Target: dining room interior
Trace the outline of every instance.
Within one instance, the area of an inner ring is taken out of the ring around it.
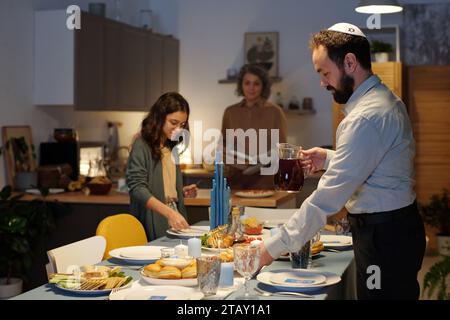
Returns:
[[[425,226],[426,248],[417,276],[421,300],[450,300],[450,199],[450,115],[450,0],[415,0],[377,1],[397,5],[400,11],[390,13],[362,12],[371,1],[349,0],[344,1],[326,0],[306,1],[238,0],[0,0],[0,184],[0,299],[27,300],[160,300],[357,300],[357,269],[354,252],[355,239],[348,210],[342,205],[334,214],[309,221],[315,228],[321,219],[320,232],[313,232],[296,251],[286,250],[269,265],[259,269],[264,253],[275,252],[271,244],[287,236],[299,222],[300,208],[337,173],[325,169],[308,171],[299,164],[301,152],[319,146],[327,155],[337,150],[345,116],[343,103],[337,103],[312,61],[311,35],[343,21],[358,27],[371,44],[371,69],[391,92],[404,103],[414,139],[413,175],[415,199]],[[186,99],[189,111],[178,109],[188,117],[178,128],[189,129],[189,139],[183,138],[185,148],[173,173],[160,160],[161,180],[147,181],[152,174],[144,174],[134,183],[136,165],[150,160],[137,158],[148,115],[168,92]],[[259,182],[249,187],[240,180],[264,171],[269,163],[244,155],[246,170],[228,166],[217,136],[225,133],[225,122],[232,128],[247,121],[255,125],[265,117],[274,119],[278,116],[286,121],[279,143],[273,143],[269,159],[278,165],[270,177],[271,188]],[[231,107],[243,102],[241,67],[256,64],[265,71],[270,83],[267,103],[278,111],[274,115],[242,111],[225,121]],[[174,210],[185,214],[187,228],[159,227],[161,216],[152,210],[152,219],[139,216],[133,201],[149,195],[135,191],[143,185],[153,187],[151,198],[170,193],[178,196]],[[178,183],[169,189],[166,178]],[[195,185],[193,194],[182,188]],[[268,252],[257,249],[269,243]],[[243,178],[232,176],[238,169]],[[390,199],[375,199],[383,203]]]

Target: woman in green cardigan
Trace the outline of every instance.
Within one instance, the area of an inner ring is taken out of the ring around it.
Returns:
[[[167,229],[171,228],[179,230],[189,227],[186,218],[186,209],[183,203],[184,197],[195,197],[197,188],[195,184],[183,188],[181,171],[177,161],[171,157],[172,151],[180,141],[171,139],[182,129],[188,130],[189,104],[180,94],[169,92],[161,96],[151,108],[149,113],[142,123],[140,134],[133,144],[127,164],[126,179],[130,191],[131,211],[144,225],[149,241],[165,235]]]

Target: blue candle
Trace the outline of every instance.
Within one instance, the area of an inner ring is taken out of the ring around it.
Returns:
[[[234,285],[234,263],[232,262],[228,262],[226,263],[222,262],[221,265],[219,284],[222,287],[229,287]]]

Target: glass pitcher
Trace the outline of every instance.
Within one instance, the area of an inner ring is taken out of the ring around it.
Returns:
[[[304,182],[304,172],[300,162],[300,152],[303,148],[301,146],[297,146],[287,143],[280,143],[278,146],[279,164],[278,171],[274,177],[275,186],[278,190],[292,192],[297,192],[301,190],[303,186]]]

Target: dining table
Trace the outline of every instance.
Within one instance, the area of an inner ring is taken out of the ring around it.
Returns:
[[[270,292],[277,293],[274,288],[260,282],[254,276],[248,283],[251,292],[257,294],[258,300],[292,300],[296,299],[317,300],[352,300],[356,299],[356,268],[354,258],[354,253],[351,247],[344,250],[328,250],[326,249],[313,258],[313,270],[320,272],[326,272],[335,274],[341,279],[338,283],[313,290],[308,290],[307,294],[313,297],[307,297],[288,295],[280,295],[276,294],[270,295]],[[108,299],[108,295],[86,295],[62,290],[54,285],[48,283],[14,297],[10,300],[103,300]],[[111,258],[98,263],[100,265],[111,266],[121,266],[122,271],[126,274],[133,277],[133,285],[145,286],[150,284],[148,284],[140,278],[140,271],[143,266],[138,264],[124,263],[123,259]],[[235,270],[234,287],[230,288],[219,289],[216,295],[206,297],[203,299],[214,300],[236,300],[236,297],[242,296],[245,290],[243,286],[243,279]],[[152,241],[147,244],[151,246],[157,246],[174,247],[180,244],[187,244],[187,239],[179,238],[168,233],[167,235]],[[274,270],[291,268],[291,263],[288,259],[284,258],[273,261],[273,263],[263,268],[260,272],[265,272]],[[195,225],[207,226],[210,223],[207,221],[201,221]],[[323,229],[320,234],[328,234],[331,232]],[[260,292],[266,292],[264,295]]]

